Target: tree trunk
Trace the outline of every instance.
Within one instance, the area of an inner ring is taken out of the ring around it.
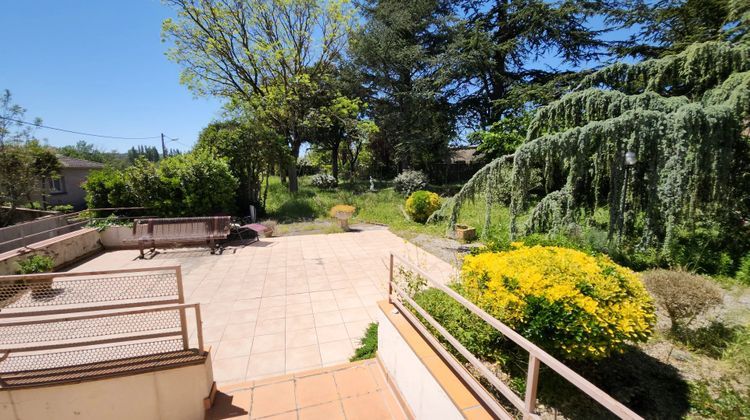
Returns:
[[[338,181],[339,167],[339,151],[340,143],[335,141],[332,145],[331,150],[332,172],[332,176]]]
[[[288,188],[290,192],[294,193],[298,192],[298,184],[297,167],[297,163],[295,158],[294,160],[290,161],[287,168],[288,180]]]

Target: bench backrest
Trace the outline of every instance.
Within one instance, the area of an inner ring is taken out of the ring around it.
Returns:
[[[230,216],[215,216],[213,217],[164,218],[137,219],[134,223],[133,230],[135,238],[146,238],[156,240],[196,240],[225,239],[228,235],[230,231]]]

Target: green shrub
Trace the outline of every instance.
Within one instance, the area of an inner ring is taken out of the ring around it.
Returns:
[[[360,346],[355,350],[355,354],[350,359],[351,362],[375,358],[378,346],[378,323],[370,323],[367,328],[364,335],[360,341]]]
[[[440,208],[440,198],[437,194],[427,191],[416,191],[407,198],[405,208],[406,212],[413,221],[424,224],[431,215]]]
[[[393,181],[394,190],[407,196],[416,191],[424,189],[428,184],[428,177],[423,172],[419,171],[407,170],[395,177]]]
[[[414,300],[453,336],[473,354],[487,360],[500,361],[506,359],[502,349],[506,343],[504,336],[493,327],[470,311],[444,292],[434,288],[430,288],[419,292],[414,295]]]
[[[310,177],[310,184],[315,187],[326,190],[331,190],[337,187],[338,183],[337,179],[330,174],[320,173]]]
[[[19,268],[16,274],[29,274],[51,272],[54,267],[54,260],[52,257],[45,255],[33,255],[18,262]]]
[[[718,390],[711,390],[708,382],[704,381],[691,383],[690,390],[690,398],[691,414],[695,414],[699,418],[722,419],[738,419],[750,417],[750,390],[745,390],[745,392],[740,392],[734,389],[724,381],[719,381]]]
[[[160,216],[198,216],[233,212],[235,204],[235,194],[238,181],[231,173],[225,160],[216,158],[205,152],[194,152],[164,159],[157,164],[140,158],[123,172],[109,169],[92,172],[84,186],[87,193],[87,203],[90,208],[123,207],[147,207]]]
[[[628,343],[645,341],[652,334],[655,317],[652,301],[642,283],[635,273],[614,263],[607,256],[592,256],[572,249],[539,246],[529,247],[513,242],[513,250],[496,253],[484,253],[465,257],[461,274],[462,289],[465,295],[483,309],[541,347],[561,358],[572,360],[598,359],[624,349]]]
[[[51,210],[54,211],[65,213],[69,213],[73,212],[74,209],[72,205],[67,204],[65,205],[58,205],[51,207]]]
[[[741,259],[738,271],[736,272],[735,277],[738,281],[746,285],[750,285],[750,252]]]
[[[687,327],[694,318],[722,302],[722,292],[709,278],[687,272],[658,269],[643,273],[642,277],[647,288],[656,299],[659,304],[664,307],[672,323],[672,331],[677,332],[682,328]]]
[[[709,274],[731,275],[734,271],[734,262],[732,256],[726,251],[728,247],[729,235],[722,226],[717,223],[698,221],[693,226],[681,227],[677,229],[670,247],[666,251],[667,263],[671,266],[683,267],[692,271]]]

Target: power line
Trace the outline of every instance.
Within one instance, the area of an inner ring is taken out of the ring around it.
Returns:
[[[141,137],[128,137],[114,136],[95,134],[70,130],[38,124],[20,120],[4,117],[0,116],[0,119],[2,119],[20,124],[41,128],[59,131],[68,133],[94,137],[110,139],[129,140],[144,140],[159,139],[161,136]]]

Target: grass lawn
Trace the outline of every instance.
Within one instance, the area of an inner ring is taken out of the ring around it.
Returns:
[[[331,191],[319,189],[311,186],[307,177],[301,177],[299,191],[295,194],[290,194],[277,176],[270,180],[267,204],[267,217],[283,224],[319,220],[331,220],[328,212],[335,204],[350,204],[358,209],[350,223],[362,222],[388,225],[391,231],[408,239],[420,234],[445,237],[447,226],[447,221],[424,225],[408,220],[403,213],[403,208],[406,197],[396,192],[389,186],[381,183],[376,192],[369,192],[369,183],[344,184]],[[479,236],[484,222],[485,206],[483,201],[479,200],[475,203],[469,203],[462,210],[459,223],[476,227]],[[493,226],[507,226],[508,208],[498,205],[493,211]],[[507,237],[507,233],[500,228],[495,228],[491,234],[493,238]],[[446,188],[429,188],[441,194]]]

